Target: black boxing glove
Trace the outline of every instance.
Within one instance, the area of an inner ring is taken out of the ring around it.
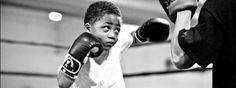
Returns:
[[[143,42],[147,41],[154,42],[159,42],[164,41],[168,38],[169,34],[169,28],[170,26],[168,21],[164,19],[160,18],[152,18],[148,20],[136,30],[135,34],[136,34],[137,39]]]
[[[66,59],[60,70],[66,75],[71,78],[74,79],[76,78],[78,74],[80,69],[82,66],[87,60],[85,60],[85,58],[88,54],[88,57],[95,57],[99,56],[102,52],[103,50],[103,46],[101,42],[96,37],[89,33],[85,32],[86,33],[82,33],[74,42],[70,48],[67,55],[66,54]],[[91,52],[91,48],[92,49],[97,46],[98,50]]]

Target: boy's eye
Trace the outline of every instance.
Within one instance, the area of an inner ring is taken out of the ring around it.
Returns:
[[[103,26],[103,28],[105,32],[110,30],[110,26]]]
[[[115,31],[117,33],[121,32],[120,31],[120,28],[116,28]]]
[[[110,26],[105,26],[105,29],[110,29]]]
[[[109,26],[105,26],[102,28],[106,29],[110,29],[110,27]]]

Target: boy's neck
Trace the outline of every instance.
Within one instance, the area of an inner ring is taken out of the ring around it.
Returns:
[[[110,48],[109,50],[104,50],[101,54],[100,56],[96,57],[93,58],[96,63],[100,65],[105,61],[106,61],[108,56],[110,52]]]

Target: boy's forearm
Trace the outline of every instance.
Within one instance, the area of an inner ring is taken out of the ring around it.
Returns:
[[[60,71],[59,72],[57,78],[59,88],[68,88],[73,84],[74,80],[68,77],[63,73]]]

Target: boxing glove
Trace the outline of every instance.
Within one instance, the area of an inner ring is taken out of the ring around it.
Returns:
[[[95,57],[99,56],[102,52],[103,50],[103,46],[101,42],[96,37],[89,33],[85,32],[86,33],[82,33],[74,42],[70,48],[67,55],[66,56],[66,61],[65,59],[63,66],[62,64],[61,71],[66,75],[71,78],[74,79],[76,78],[79,71],[82,65],[86,62],[85,58],[88,54],[88,57]],[[91,52],[91,48],[92,49],[97,46],[98,50]]]
[[[192,12],[191,16],[193,16],[195,12],[195,11],[197,8],[198,4],[198,0],[159,0],[160,3],[166,13],[172,22],[175,23],[176,19],[176,16],[178,11],[189,10]]]
[[[148,20],[137,29],[135,33],[136,33],[136,35],[137,39],[141,41],[142,42],[148,41],[153,42],[159,42],[163,41],[167,39],[169,35],[169,27],[170,25],[168,21],[164,19],[160,18],[152,18]]]

